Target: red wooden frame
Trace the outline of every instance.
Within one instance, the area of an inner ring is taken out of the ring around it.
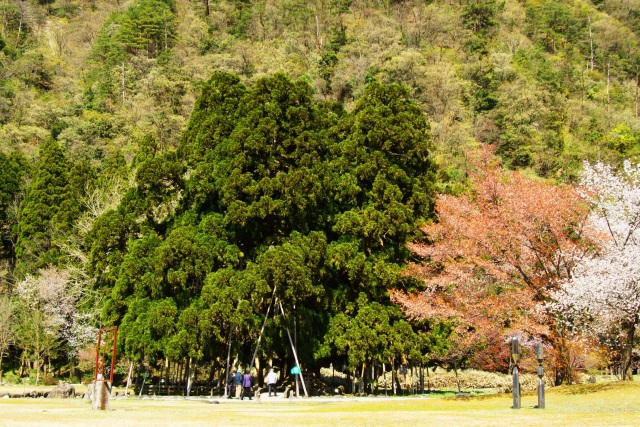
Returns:
[[[97,345],[96,350],[96,356],[95,371],[94,380],[97,382],[105,382],[113,383],[114,370],[115,366],[116,353],[117,333],[117,327],[108,327],[99,329]],[[111,362],[111,367],[110,372],[109,379],[105,378],[99,379],[98,377],[104,369],[104,355],[101,359],[101,349],[106,349],[106,347],[102,345],[102,337],[103,333],[108,333],[109,331],[113,331],[113,344]]]

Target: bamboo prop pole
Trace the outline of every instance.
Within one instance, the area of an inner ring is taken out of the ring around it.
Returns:
[[[296,364],[296,366],[300,366],[299,362],[292,338],[288,326],[286,329],[288,336],[292,349],[294,356]],[[300,373],[300,377],[302,384],[305,397],[309,397],[307,389],[303,377]],[[284,319],[286,320],[286,316],[282,306],[281,302],[278,302],[280,310]]]
[[[257,353],[261,340],[269,315],[272,306],[275,300],[277,304],[277,298],[275,297],[277,286],[274,286],[270,303],[267,310],[266,314],[256,345],[250,364],[249,369],[250,370],[252,369],[254,364]]]

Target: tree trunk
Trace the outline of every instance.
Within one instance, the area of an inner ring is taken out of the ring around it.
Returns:
[[[198,370],[197,363],[198,363],[197,359],[193,361],[191,369],[190,367],[191,373],[191,378],[190,376],[191,385],[189,389],[190,392],[194,384],[197,384],[199,378],[198,377]],[[196,386],[196,388],[196,394],[198,391]]]
[[[375,362],[372,362],[371,367],[371,393],[374,393],[372,394],[377,395],[377,382],[375,372]]]
[[[609,115],[610,111],[610,60],[608,60],[607,63],[607,85],[606,89],[607,99],[607,112]]]
[[[395,397],[397,392],[396,389],[396,381],[395,376],[396,376],[394,360],[392,357],[391,362],[391,369],[392,381],[393,393]]]
[[[156,392],[157,395],[161,395],[161,388],[163,376],[165,373],[165,367],[163,363],[160,367],[160,371],[158,377],[158,381],[157,385]],[[167,390],[167,394],[168,396],[168,392]]]
[[[224,380],[225,378],[225,389],[224,396],[227,396],[227,394],[230,390],[228,385],[226,382],[229,377],[230,371],[230,364],[231,348],[232,328],[230,328],[228,342],[228,346],[226,364]],[[218,382],[218,387],[219,385],[219,380]]]
[[[39,385],[40,373],[40,360],[38,356],[34,362],[34,369],[36,370],[36,374],[35,385],[37,386]]]
[[[190,357],[188,361],[188,369],[184,370],[187,372],[186,385],[186,396],[189,397],[192,385],[192,377],[193,379],[192,371],[192,367],[193,363],[192,362],[192,358]]]
[[[209,373],[209,377],[207,382],[209,386],[213,386],[214,379],[217,367],[215,361],[212,361]],[[216,381],[216,389],[219,389],[221,385],[221,380],[224,380],[226,386],[226,379],[228,376],[228,366],[227,369],[222,373],[218,372],[218,377]],[[224,368],[220,367],[220,371]]]
[[[640,76],[638,73],[638,71],[636,71],[636,95],[635,99],[636,115],[636,120],[638,117],[638,87],[640,84]]]
[[[639,320],[638,315],[636,315],[634,320],[627,324],[627,340],[626,347],[624,356],[623,365],[622,379],[624,380],[633,381],[632,361],[633,355],[634,338],[636,325]]]
[[[430,379],[429,368],[427,364],[426,368],[427,380],[427,388],[429,393],[431,392],[430,385]]]
[[[166,371],[165,374],[165,385],[168,387],[170,383],[171,368],[171,364],[168,358],[166,356],[165,358]]]
[[[122,66],[121,81],[121,91],[122,105],[124,108],[125,100],[125,65],[124,60],[121,65]]]
[[[261,357],[258,354],[255,359],[254,365],[256,372],[256,385],[262,384],[264,379],[263,371],[262,366],[263,366]]]
[[[21,35],[22,26],[23,18],[23,14],[21,13],[18,29],[16,40],[14,47],[15,48],[19,47],[18,46]]]
[[[20,367],[18,374],[18,378],[21,378],[23,376],[24,364],[24,353],[23,351],[23,355],[21,360]]]
[[[594,69],[594,56],[593,39],[591,26],[591,22],[590,15],[588,16],[589,28],[590,48],[591,54],[590,58],[591,70],[592,72]]]
[[[567,345],[567,339],[561,335],[563,331],[560,331],[558,335],[551,336],[551,342],[556,354],[553,365],[555,372],[555,385],[558,386],[564,383],[569,384],[571,383],[574,375],[571,363],[571,356],[570,351]]]
[[[386,364],[384,363],[382,363],[382,369],[384,382],[384,386],[385,396],[387,396],[387,389],[386,372]]]

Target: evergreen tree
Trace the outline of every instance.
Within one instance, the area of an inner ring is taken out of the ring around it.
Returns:
[[[56,265],[60,259],[61,255],[59,248],[54,244],[53,239],[56,232],[70,229],[77,207],[73,200],[74,195],[69,184],[69,175],[70,165],[57,141],[49,140],[41,144],[38,160],[35,166],[31,181],[25,192],[25,197],[19,207],[19,222],[17,228],[17,238],[16,251],[17,261],[15,274],[18,278],[22,278],[28,273],[34,273],[40,268],[50,265]]]
[[[311,87],[303,81],[293,82],[281,74],[259,80],[247,90],[235,76],[217,72],[204,87],[178,152],[154,157],[147,153],[137,172],[137,185],[124,199],[117,211],[106,214],[89,234],[91,263],[108,295],[108,318],[122,326],[121,344],[131,358],[166,356],[200,361],[203,357],[215,358],[214,352],[232,333],[244,337],[237,348],[248,354],[269,306],[280,302],[288,318],[271,318],[264,349],[257,356],[277,355],[286,358],[290,351],[282,325],[292,328],[294,319],[299,333],[299,355],[309,364],[318,353],[332,318],[350,305],[356,314],[359,306],[352,303],[361,294],[363,307],[391,306],[386,289],[411,285],[399,272],[408,254],[405,247],[417,228],[432,212],[433,173],[429,155],[429,129],[419,108],[409,98],[406,89],[372,83],[352,113],[346,114],[340,105],[315,101]],[[163,339],[152,337],[154,317],[159,304],[173,313]],[[120,222],[107,230],[101,230],[114,222]]]
[[[0,269],[10,273],[15,263],[15,252],[13,234],[13,228],[17,222],[17,217],[14,207],[20,202],[21,192],[23,188],[23,180],[28,170],[28,165],[26,160],[21,154],[14,152],[7,156],[0,152],[0,261],[2,265]]]

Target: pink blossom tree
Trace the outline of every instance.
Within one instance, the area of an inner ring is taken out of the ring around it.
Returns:
[[[621,360],[624,379],[632,380],[631,366],[635,335],[640,319],[640,165],[633,165],[627,160],[620,170],[616,171],[609,166],[599,163],[595,165],[586,164],[582,181],[583,196],[590,204],[592,209],[589,221],[592,231],[601,235],[599,251],[593,256],[584,258],[574,269],[571,277],[561,283],[561,288],[553,294],[554,302],[549,305],[576,328],[599,337],[614,338],[622,349]]]
[[[96,329],[93,325],[97,313],[92,307],[92,301],[86,301],[93,296],[88,294],[84,283],[76,278],[67,270],[49,267],[39,271],[37,276],[27,275],[24,280],[17,283],[15,289],[16,300],[18,305],[17,313],[16,338],[24,351],[23,363],[30,359],[36,372],[36,383],[38,383],[41,369],[46,376],[46,359],[54,356],[64,343],[71,356],[96,338]],[[83,305],[87,308],[81,309]]]

